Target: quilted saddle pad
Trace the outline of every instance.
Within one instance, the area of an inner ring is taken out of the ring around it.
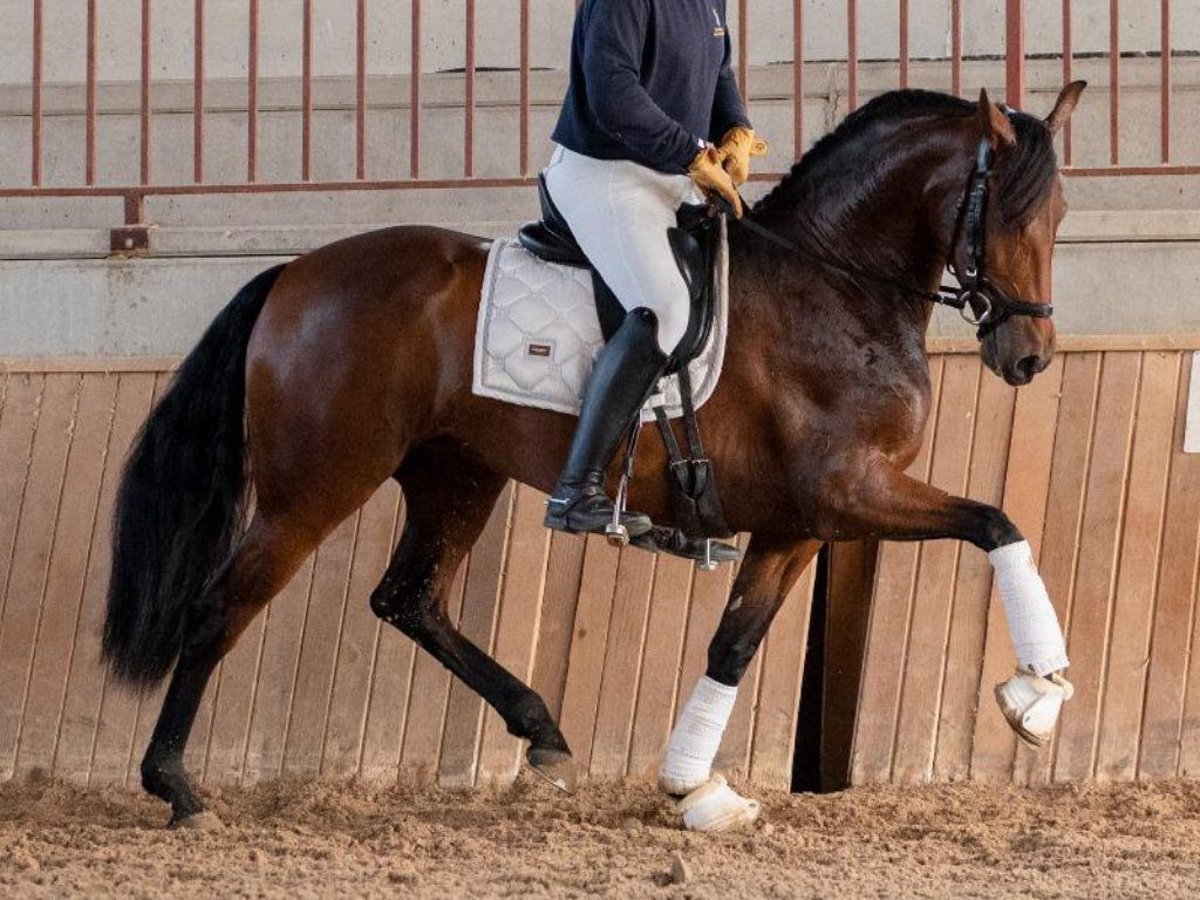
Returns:
[[[488,257],[478,315],[474,362],[473,393],[515,404],[578,415],[582,391],[594,361],[604,342],[594,301],[590,270],[547,262],[531,254],[515,240],[501,239],[494,241]],[[706,348],[689,366],[697,409],[712,395],[720,375],[726,342],[728,311],[728,258],[724,222],[717,254],[715,319]],[[661,382],[669,418],[681,416],[678,381],[673,374]],[[654,419],[648,403],[641,416],[645,422]]]

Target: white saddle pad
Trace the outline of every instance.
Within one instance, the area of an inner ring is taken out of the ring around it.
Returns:
[[[517,404],[577,415],[584,385],[604,341],[594,301],[590,270],[546,262],[527,251],[515,240],[499,239],[493,243],[487,262],[478,317],[474,364],[473,393]],[[723,222],[717,257],[716,311],[712,331],[704,350],[689,366],[697,409],[712,395],[720,375],[726,342],[728,311],[728,259],[726,235]],[[677,377],[672,375],[661,382],[667,415],[674,419],[682,414]],[[649,403],[641,414],[645,422],[654,418]]]

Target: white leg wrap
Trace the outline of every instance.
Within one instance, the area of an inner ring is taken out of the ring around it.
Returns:
[[[679,795],[688,794],[709,780],[712,765],[736,700],[737,688],[727,686],[705,676],[699,681],[678,717],[659,771],[659,787],[665,792]]]
[[[991,551],[988,555],[995,572],[997,586],[1004,606],[1010,634],[1020,666],[1036,675],[1045,676],[1068,667],[1064,637],[1043,581],[1036,569],[1028,542],[1021,541]]]

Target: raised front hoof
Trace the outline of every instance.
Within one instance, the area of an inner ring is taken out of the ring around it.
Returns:
[[[577,784],[577,772],[575,764],[570,753],[559,750],[531,747],[526,752],[527,763],[536,774],[557,788],[567,793],[573,793]]]
[[[1070,699],[1073,694],[1073,686],[1057,672],[1045,677],[1021,670],[1009,679],[995,686],[994,696],[1006,721],[1022,741],[1032,748],[1038,749],[1048,745],[1053,735],[1063,703]]]
[[[221,819],[211,811],[204,810],[199,812],[188,814],[174,814],[168,824],[168,828],[211,832],[224,830],[225,826]]]

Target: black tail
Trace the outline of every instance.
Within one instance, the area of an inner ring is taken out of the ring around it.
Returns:
[[[225,559],[242,525],[246,487],[244,448],[245,363],[250,333],[282,268],[282,264],[260,274],[245,285],[219,315],[181,365],[170,386],[145,423],[124,468],[115,508],[112,562],[102,651],[117,678],[144,689],[164,679],[180,652],[188,612],[199,599],[211,575]]]

